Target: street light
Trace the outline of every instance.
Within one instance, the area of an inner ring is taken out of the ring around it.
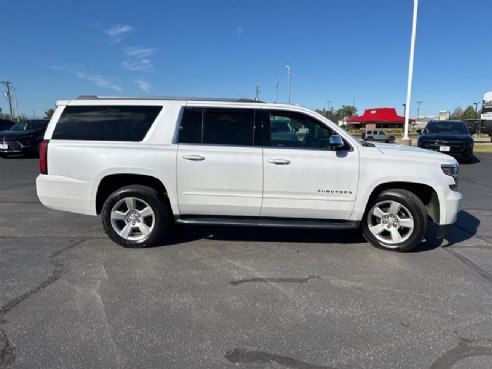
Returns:
[[[288,74],[288,102],[290,105],[291,97],[291,67],[288,65],[286,65],[287,70]]]
[[[418,0],[414,0],[414,5],[413,18],[412,29],[410,50],[409,65],[408,81],[407,88],[407,96],[405,110],[405,116],[404,135],[402,139],[405,143],[410,144],[410,141],[408,136],[409,116],[410,101],[411,97],[412,83],[413,74],[414,54],[416,33],[417,19],[418,4]]]
[[[479,103],[478,102],[474,102],[473,105],[475,105],[475,119],[477,119],[477,108]]]

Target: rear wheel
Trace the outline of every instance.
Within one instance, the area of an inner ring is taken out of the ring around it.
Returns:
[[[426,210],[421,200],[414,194],[406,190],[398,189],[384,191],[380,194],[369,203],[362,224],[362,228],[364,236],[371,244],[377,247],[399,251],[409,251],[419,245],[423,238],[425,233],[427,221]]]
[[[155,244],[162,239],[169,225],[171,218],[171,212],[166,199],[154,189],[149,187],[138,185],[133,185],[121,188],[111,194],[106,200],[102,209],[102,220],[104,228],[108,236],[116,243],[124,247],[135,248],[140,248],[150,246]]]

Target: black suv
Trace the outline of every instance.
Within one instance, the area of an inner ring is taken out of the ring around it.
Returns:
[[[419,147],[441,152],[452,156],[462,162],[468,163],[472,161],[473,157],[473,152],[474,142],[467,128],[466,124],[462,121],[444,120],[436,121],[430,120],[423,131],[417,131],[421,134],[418,140],[417,146]]]

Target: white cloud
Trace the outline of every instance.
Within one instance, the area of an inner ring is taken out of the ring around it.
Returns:
[[[61,72],[70,74],[77,78],[82,80],[86,80],[90,81],[94,83],[98,86],[102,88],[110,89],[118,92],[122,92],[122,88],[115,82],[115,80],[105,76],[97,74],[89,74],[81,70],[85,68],[82,66],[71,68],[62,67],[57,65],[51,65],[50,69]]]
[[[130,47],[125,50],[125,54],[128,56],[133,57],[138,59],[147,58],[157,51],[157,49],[155,48],[148,48]]]
[[[111,28],[107,30],[106,29],[106,34],[113,37],[119,36],[119,35],[130,32],[134,30],[134,28],[128,25],[116,25]]]
[[[152,62],[149,58],[159,49],[153,48],[135,47],[126,48],[124,52],[127,57],[127,59],[122,62],[123,67],[131,71],[139,71],[148,72],[152,70],[154,66]]]
[[[149,82],[148,82],[141,78],[141,79],[136,80],[134,81],[137,87],[143,91],[149,93],[151,89],[152,88]]]
[[[98,86],[102,88],[110,89],[118,92],[122,92],[122,90],[120,86],[116,84],[113,80],[107,77],[100,75],[97,74],[93,75],[85,73],[86,72],[75,71],[74,74],[77,78],[90,81],[94,83]]]
[[[126,60],[122,62],[123,67],[131,71],[140,71],[147,72],[152,70],[154,66],[150,60],[146,59],[134,59],[132,60]]]

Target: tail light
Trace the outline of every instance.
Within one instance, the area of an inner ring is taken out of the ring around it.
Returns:
[[[39,150],[39,159],[40,173],[43,174],[48,174],[48,164],[47,160],[48,148],[49,140],[44,140],[40,143]]]

